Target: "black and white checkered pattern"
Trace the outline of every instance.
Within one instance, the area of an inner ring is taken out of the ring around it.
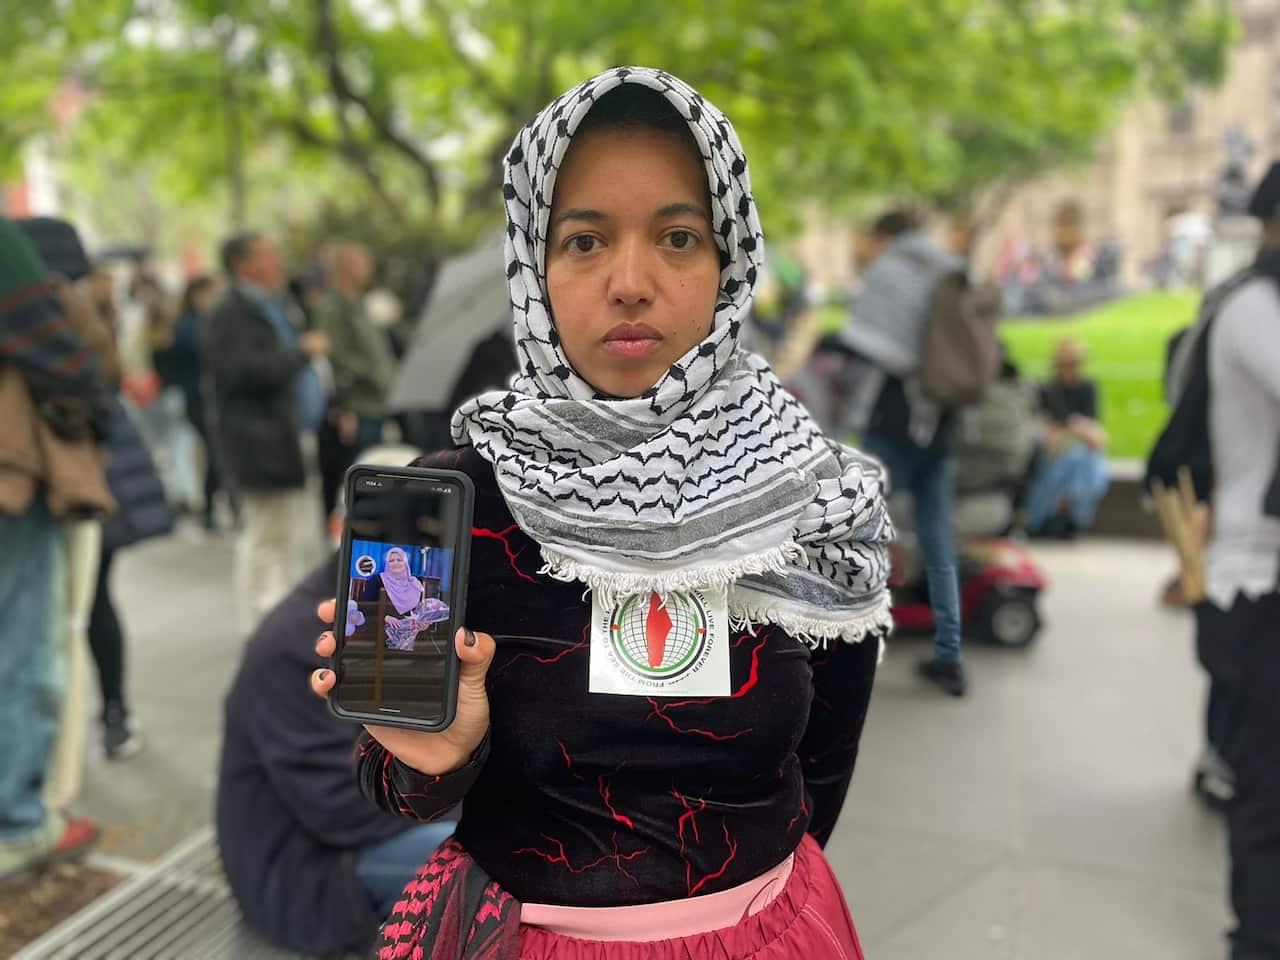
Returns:
[[[804,409],[785,391],[762,359],[739,348],[739,337],[763,263],[764,244],[745,159],[737,135],[722,113],[686,84],[661,70],[619,66],[559,96],[519,133],[505,161],[504,191],[508,223],[505,249],[520,369],[509,392],[490,392],[464,405],[453,418],[455,440],[472,444],[491,463],[515,519],[541,546],[551,574],[584,582],[607,600],[630,593],[728,586],[731,616],[752,623],[771,622],[814,642],[838,636],[853,640],[888,627],[887,544],[891,537],[878,464],[825,438]],[[571,367],[559,341],[546,290],[545,252],[555,179],[575,131],[600,96],[624,83],[641,84],[662,94],[686,120],[704,159],[721,274],[712,332],[639,398],[621,400],[602,397]]]

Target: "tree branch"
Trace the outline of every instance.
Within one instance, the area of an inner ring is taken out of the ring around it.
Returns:
[[[343,108],[348,104],[356,106],[383,140],[411,161],[420,171],[431,202],[438,205],[441,191],[439,175],[434,163],[426,153],[396,130],[388,109],[376,107],[369,98],[356,91],[341,64],[340,45],[332,0],[317,0],[316,40],[320,51],[325,57],[327,72],[340,123],[347,124]]]
[[[313,147],[333,152],[347,160],[361,175],[395,222],[403,222],[403,209],[389,194],[365,146],[352,136],[349,127],[345,127],[343,139],[336,139],[326,136],[298,116],[292,116],[273,121],[301,142]]]
[[[466,55],[454,30],[448,13],[437,0],[426,0],[426,5],[444,36],[452,47],[461,65],[476,85],[505,115],[522,116],[521,105],[499,89],[492,79],[481,67],[478,63]]]

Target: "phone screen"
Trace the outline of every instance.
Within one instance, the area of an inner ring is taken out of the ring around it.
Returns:
[[[355,475],[348,490],[349,549],[344,557],[347,582],[345,632],[341,647],[335,702],[343,711],[434,723],[443,721],[448,703],[454,634],[463,621],[460,552],[470,534],[463,487],[441,478],[412,478],[390,474],[364,473]]]

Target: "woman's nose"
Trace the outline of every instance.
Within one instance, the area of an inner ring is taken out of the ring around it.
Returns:
[[[633,305],[652,301],[654,292],[652,272],[649,260],[650,252],[648,244],[638,241],[628,240],[615,245],[609,277],[608,296],[611,303],[619,305]]]

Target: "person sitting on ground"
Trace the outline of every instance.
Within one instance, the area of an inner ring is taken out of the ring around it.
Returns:
[[[1027,492],[1025,511],[1026,530],[1030,535],[1069,539],[1091,528],[1099,504],[1110,484],[1105,456],[1106,433],[1099,420],[1099,397],[1096,383],[1082,374],[1086,353],[1084,346],[1075,340],[1065,339],[1058,344],[1054,356],[1054,378],[1041,390],[1041,409],[1045,424],[1042,458]]]
[[[269,613],[247,643],[235,681],[225,701],[224,739],[217,786],[216,817],[219,846],[228,881],[247,920],[272,940],[292,950],[321,954],[364,950],[415,870],[454,829],[451,818],[421,826],[383,812],[367,802],[351,774],[351,760],[360,728],[333,718],[323,702],[306,693],[304,679],[314,665],[315,605],[333,592],[338,562],[336,555],[317,568]]]
[[[467,472],[477,491],[465,620],[453,641],[462,663],[456,720],[441,734],[373,726],[361,740],[357,772],[366,794],[383,809],[428,822],[466,797],[458,832],[410,883],[381,936],[385,955],[435,957],[650,957],[732,960],[861,955],[842,892],[823,854],[850,782],[883,632],[889,625],[887,544],[891,537],[880,464],[824,436],[761,360],[738,345],[762,264],[763,241],[745,159],[729,121],[701,95],[664,71],[629,66],[610,70],[561,96],[521,132],[506,159],[507,267],[521,370],[508,391],[486,393],[460,407],[452,423],[461,448],[419,462]],[[312,689],[327,696],[334,671],[317,670]],[[316,643],[320,657],[335,649],[328,633]]]

